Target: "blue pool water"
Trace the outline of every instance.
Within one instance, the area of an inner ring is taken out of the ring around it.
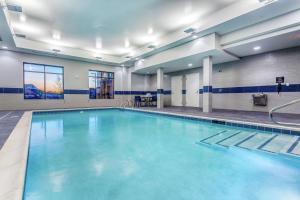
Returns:
[[[24,195],[24,200],[300,200],[300,160],[253,151],[212,147],[196,144],[204,134],[235,128],[225,126],[196,121],[142,113],[110,109],[98,111],[70,112],[34,115],[32,125],[29,155]]]

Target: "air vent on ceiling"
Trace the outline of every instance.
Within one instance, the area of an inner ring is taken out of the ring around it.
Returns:
[[[188,34],[191,33],[195,32],[197,30],[193,28],[189,28],[183,31]]]
[[[62,52],[58,49],[53,49],[51,50],[55,53],[57,53]]]
[[[259,0],[259,2],[266,4],[270,4],[275,2],[279,0]]]
[[[7,4],[7,6],[8,10],[16,12],[22,12],[22,7],[17,5],[9,4]]]
[[[157,47],[154,45],[150,45],[146,47],[150,49],[155,49]]]
[[[127,56],[124,58],[130,59],[133,57],[131,56]]]
[[[26,35],[22,34],[15,34],[16,37],[22,38],[26,38]]]

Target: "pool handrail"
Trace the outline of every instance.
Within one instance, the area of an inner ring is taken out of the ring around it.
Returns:
[[[289,106],[292,105],[299,103],[300,103],[300,99],[295,99],[297,100],[294,100],[288,103],[278,106],[277,106],[273,108],[269,111],[269,116],[273,123],[274,122],[276,124],[287,126],[300,126],[300,124],[294,123],[281,122],[277,121],[272,117],[274,117],[273,115],[274,111],[277,111],[278,110]]]

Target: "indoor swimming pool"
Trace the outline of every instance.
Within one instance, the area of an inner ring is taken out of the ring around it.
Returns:
[[[295,200],[300,198],[300,158],[277,153],[287,152],[292,154],[299,150],[295,146],[291,147],[299,138],[298,136],[286,135],[245,128],[228,126],[200,121],[140,112],[127,111],[118,109],[37,113],[33,115],[24,196],[24,200],[97,200],[180,200],[241,200]],[[287,147],[288,142],[292,145]]]

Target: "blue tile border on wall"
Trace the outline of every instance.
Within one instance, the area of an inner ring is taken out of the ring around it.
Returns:
[[[270,93],[277,92],[277,85],[267,85],[263,86],[253,86],[235,87],[217,88],[213,88],[213,93],[221,94],[222,93],[259,93],[263,92],[266,93]],[[284,84],[282,87],[282,91],[280,92],[300,92],[300,84],[290,84],[289,86],[285,86]]]
[[[79,90],[69,89],[65,89],[64,92],[64,94],[89,94],[89,90]]]
[[[23,88],[0,88],[0,93],[15,94],[19,94],[23,93]]]
[[[115,91],[115,95],[147,95],[145,94],[150,93],[152,95],[157,95],[157,91]],[[165,95],[169,95],[171,94],[171,90],[163,90],[163,94]]]
[[[211,86],[203,86],[203,93],[209,93],[213,92],[213,87]]]
[[[273,93],[277,92],[277,85],[266,85],[264,86],[254,86],[234,87],[218,88],[214,88],[211,86],[203,86],[205,87],[199,89],[199,94],[208,93],[206,92],[211,92],[215,94],[237,93],[262,93],[260,92],[269,93]],[[147,95],[145,94],[150,93],[153,95],[157,95],[157,91],[115,91],[115,95]],[[18,88],[0,87],[0,93],[15,94],[19,94],[23,93],[23,88]],[[300,92],[300,84],[291,84],[288,86],[283,85],[282,87],[282,91],[280,92]],[[89,90],[64,89],[64,94],[89,94]],[[170,95],[172,93],[171,90],[165,90],[162,92],[166,95]],[[186,94],[186,90],[182,90],[182,94]]]

